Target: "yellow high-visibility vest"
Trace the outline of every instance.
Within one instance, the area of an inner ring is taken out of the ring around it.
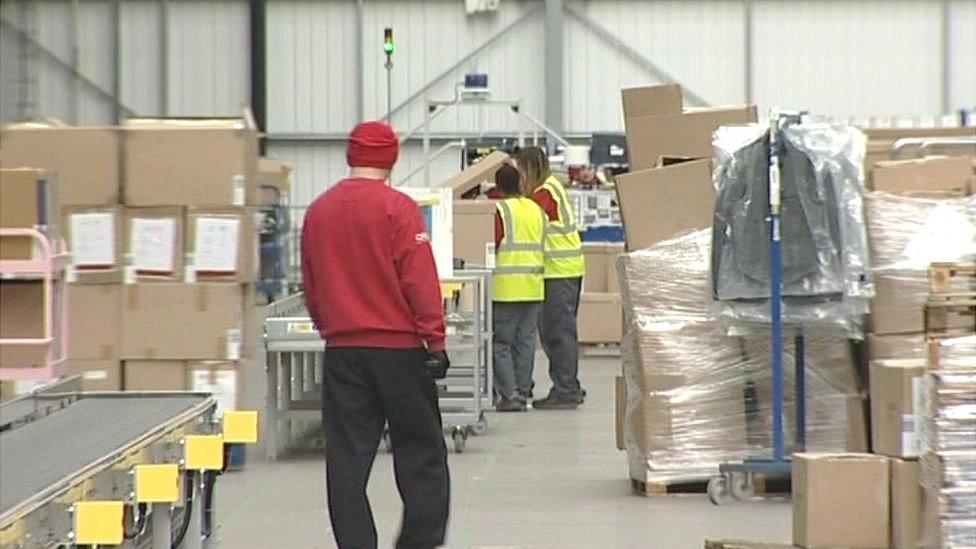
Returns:
[[[503,302],[521,302],[542,301],[544,297],[544,238],[547,220],[544,212],[534,201],[523,197],[515,197],[497,201],[496,206],[502,220],[504,231],[504,237],[496,249],[493,283],[493,300]]]
[[[585,262],[582,245],[577,226],[576,218],[564,185],[553,176],[549,176],[540,187],[549,191],[557,203],[558,207],[558,220],[550,221],[546,229],[545,248],[545,268],[544,277],[549,279],[582,277],[585,273]]]

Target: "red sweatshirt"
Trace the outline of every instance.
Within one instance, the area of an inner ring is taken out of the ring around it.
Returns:
[[[445,327],[443,303],[429,236],[419,208],[411,198],[377,180],[346,178],[315,200],[306,212],[301,243],[303,277],[306,301],[312,319],[329,347],[364,347],[406,349],[427,346],[430,351],[445,350]]]

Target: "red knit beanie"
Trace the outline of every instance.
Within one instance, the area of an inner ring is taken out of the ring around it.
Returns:
[[[398,158],[399,141],[393,129],[387,123],[376,121],[362,122],[354,128],[350,134],[347,152],[347,162],[350,167],[370,167],[384,169],[392,169]]]

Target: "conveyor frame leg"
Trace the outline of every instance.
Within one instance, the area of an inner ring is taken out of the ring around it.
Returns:
[[[184,549],[203,549],[202,530],[202,525],[204,510],[204,502],[202,486],[204,474],[192,475],[193,489],[193,502],[192,515],[189,519],[189,524],[181,547]]]
[[[172,532],[171,503],[153,503],[151,507],[152,535],[152,549],[170,549],[172,546]]]

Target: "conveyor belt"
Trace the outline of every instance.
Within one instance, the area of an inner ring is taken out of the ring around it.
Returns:
[[[2,433],[0,443],[0,514],[21,503],[61,480],[81,471],[96,461],[121,449],[205,401],[208,397],[203,395],[149,396],[134,394],[130,396],[83,398],[67,407],[41,419]]]

